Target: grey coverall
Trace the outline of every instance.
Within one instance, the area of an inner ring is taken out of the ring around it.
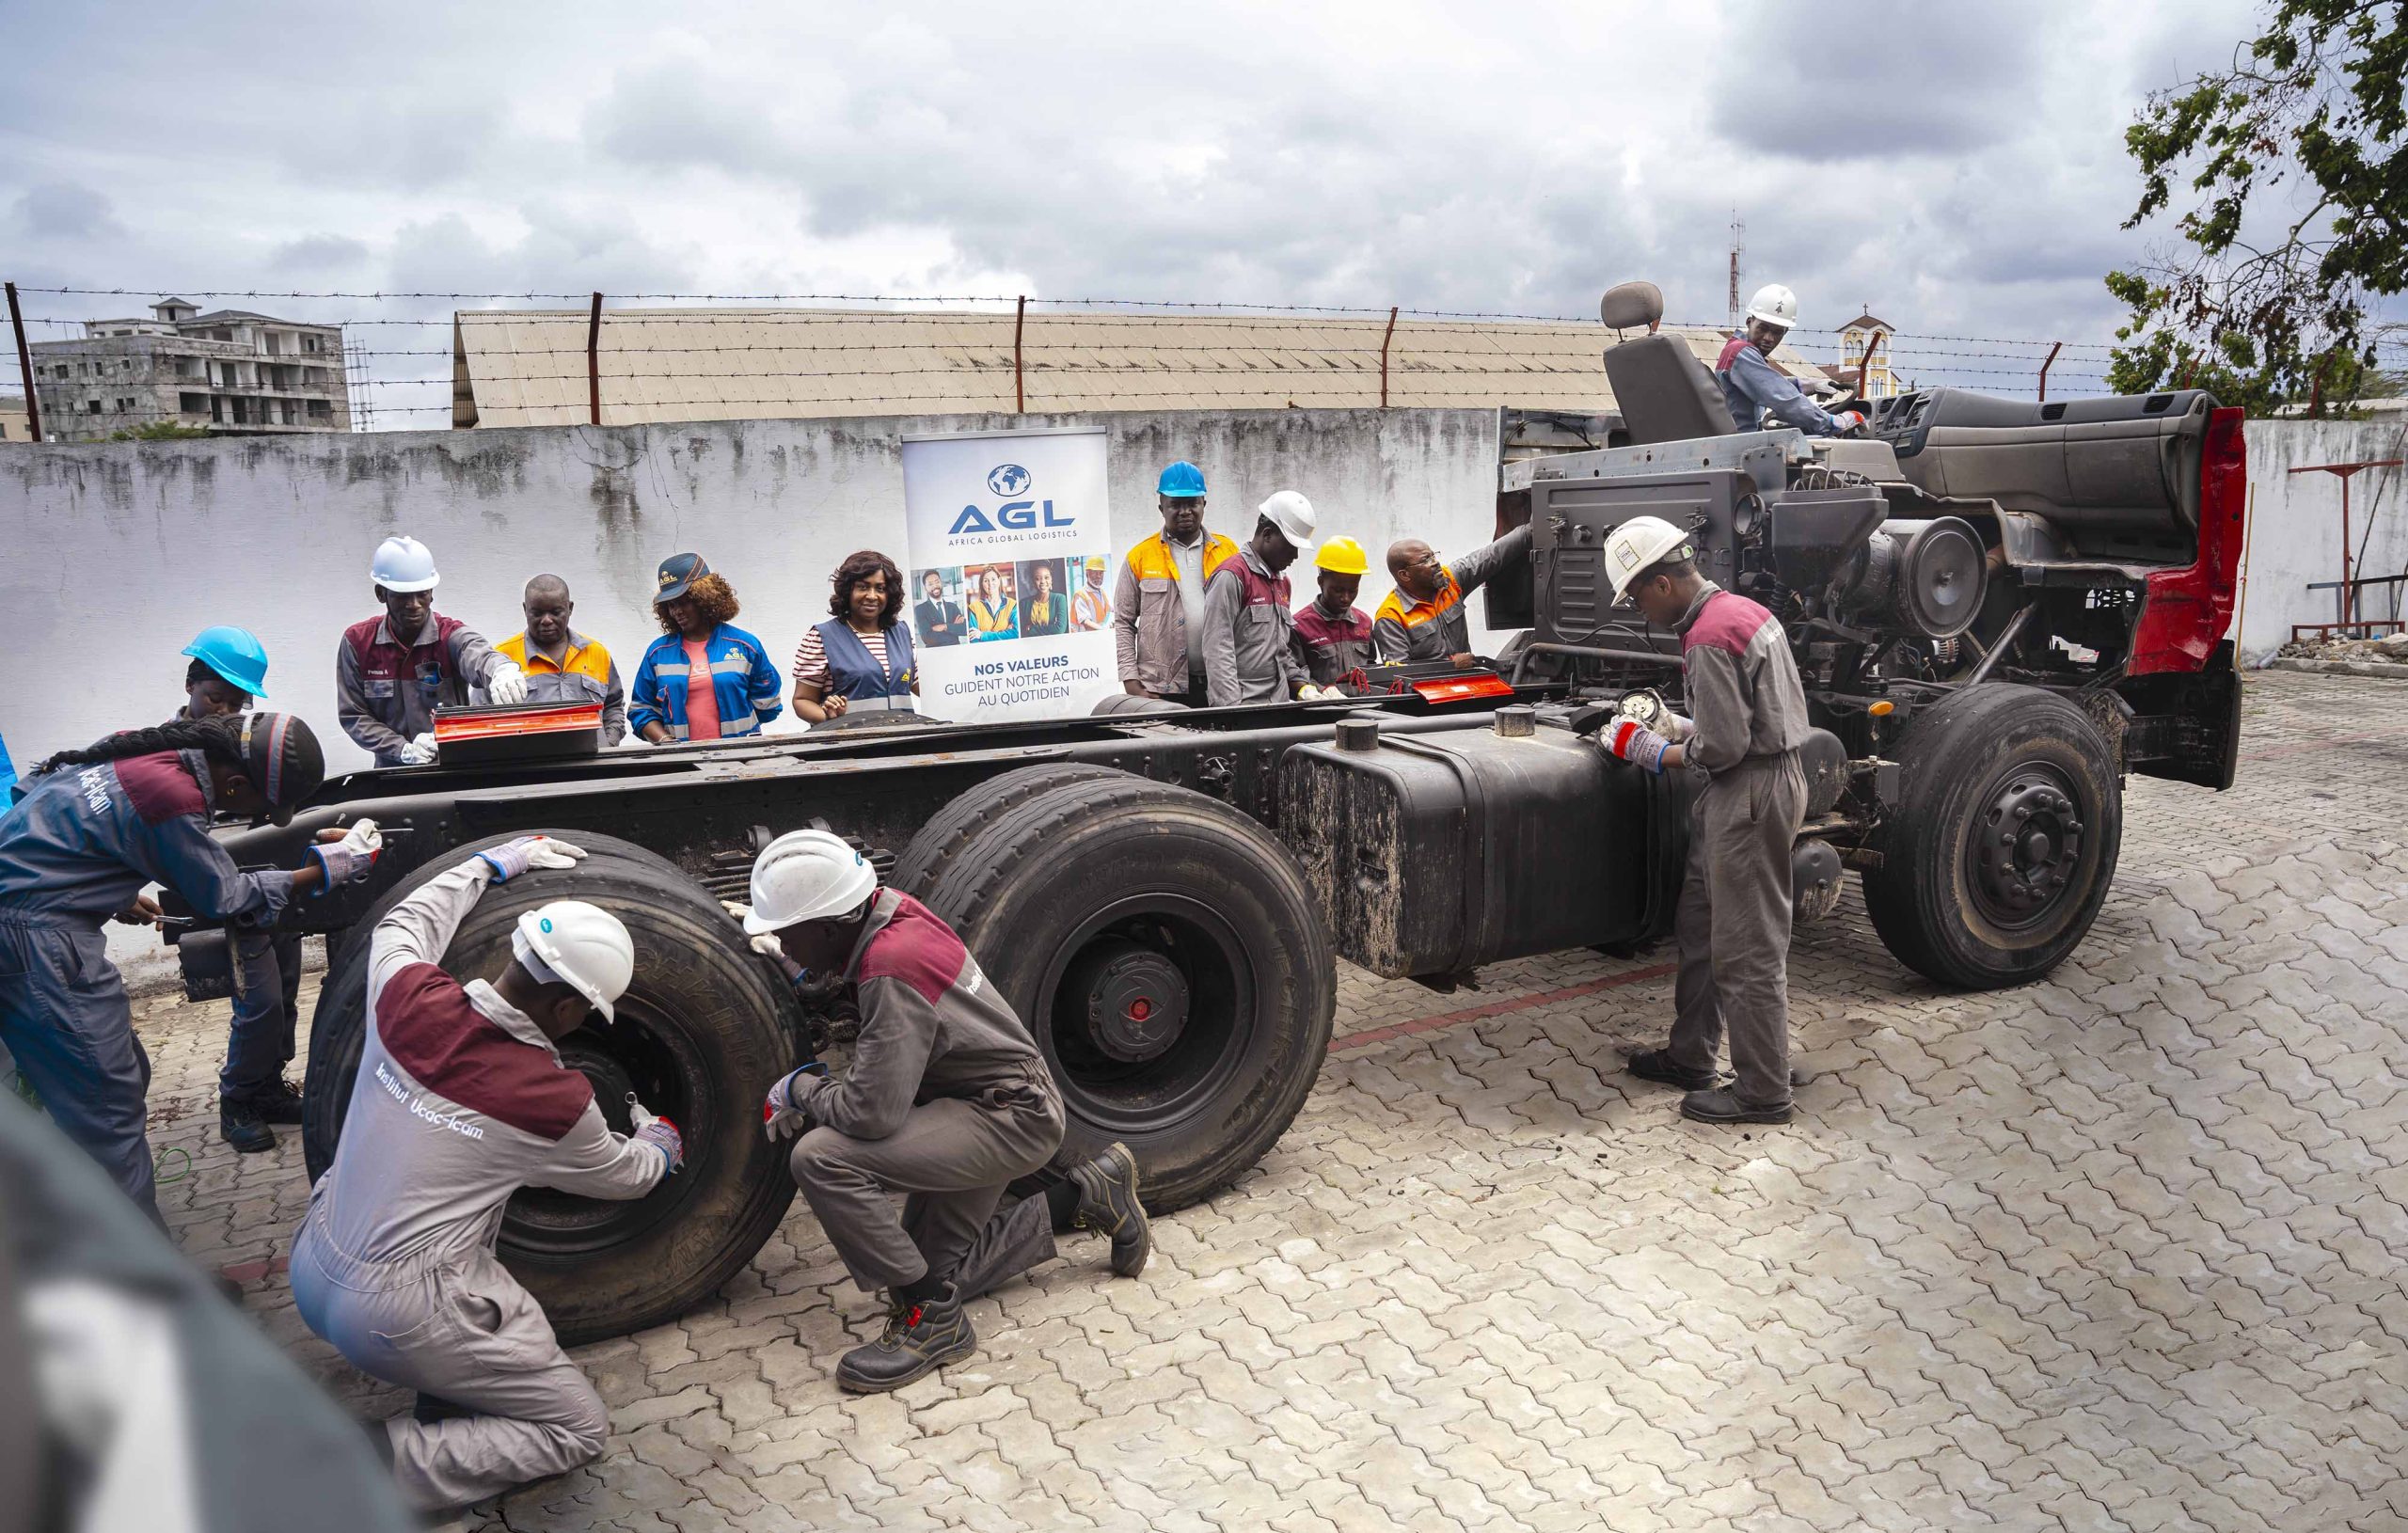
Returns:
[[[1251,543],[1242,545],[1239,558],[1223,562],[1207,582],[1201,630],[1208,703],[1216,707],[1246,703],[1291,700],[1307,676],[1293,652],[1294,619],[1291,608],[1291,583],[1285,576],[1275,576],[1256,554]]]
[[[145,1131],[150,1063],[135,1032],[121,977],[106,956],[103,924],[154,881],[172,889],[202,915],[232,923],[238,934],[273,923],[292,895],[291,872],[242,872],[209,833],[212,768],[198,751],[160,752],[56,770],[34,781],[24,799],[0,819],[0,1038],[58,1126],[97,1160],[137,1205],[157,1218],[151,1155]]]
[[[392,632],[387,617],[369,618],[347,628],[339,643],[337,668],[337,714],[346,733],[383,766],[400,766],[403,747],[432,729],[434,708],[467,704],[469,687],[488,687],[497,674],[514,664],[478,633],[458,621],[431,611],[420,633],[404,642]]]
[[[1726,1030],[1739,1100],[1751,1107],[1782,1104],[1790,1100],[1786,959],[1791,935],[1793,847],[1807,795],[1798,751],[1810,729],[1802,686],[1781,625],[1764,607],[1710,583],[1679,623],[1687,693],[1696,731],[1686,746],[1687,766],[1705,779],[1693,805],[1686,874],[1674,918],[1679,957],[1670,1052],[1675,1062],[1691,1069],[1711,1069]]]
[[[1509,561],[1528,559],[1530,536],[1526,525],[1447,565],[1440,593],[1427,601],[1411,601],[1402,590],[1393,591],[1378,607],[1373,625],[1373,640],[1383,662],[1444,660],[1453,655],[1471,652],[1465,598],[1497,575]]]
[[[994,988],[954,931],[919,902],[892,889],[880,889],[844,974],[857,988],[862,1022],[849,1068],[842,1079],[808,1075],[794,1082],[788,1096],[816,1125],[800,1138],[789,1162],[798,1184],[855,1282],[866,1292],[891,1288],[933,1273],[949,1276],[966,1300],[1055,1253],[1046,1199],[1031,1196],[996,1214],[1008,1184],[1047,1165],[1064,1138],[1062,1098],[1027,1028]],[[890,1194],[907,1194],[899,1220]]]
[[[1201,530],[1195,544],[1180,545],[1159,532],[1133,545],[1117,577],[1113,618],[1117,679],[1135,682],[1153,696],[1201,702],[1204,656],[1190,636],[1200,624],[1205,584],[1223,562],[1237,556],[1237,545],[1225,535]]]
[[[1728,360],[1724,369],[1716,373],[1729,411],[1742,433],[1759,430],[1758,422],[1768,413],[1780,424],[1797,427],[1810,435],[1830,435],[1841,430],[1838,419],[1805,397],[1798,384],[1774,368],[1761,351],[1741,340],[1735,347],[1726,347]]]
[[[335,1162],[316,1185],[290,1261],[295,1306],[307,1324],[361,1371],[481,1414],[457,1419],[388,1422],[396,1480],[412,1504],[426,1510],[466,1504],[594,1460],[608,1438],[608,1414],[597,1393],[562,1350],[539,1303],[503,1267],[493,1251],[508,1199],[525,1184],[617,1201],[644,1196],[669,1170],[664,1151],[609,1128],[584,1075],[562,1065],[557,1049],[531,1019],[481,978],[464,987],[436,965],[487,884],[488,864],[473,858],[405,897],[377,925],[371,942],[367,1035]]]

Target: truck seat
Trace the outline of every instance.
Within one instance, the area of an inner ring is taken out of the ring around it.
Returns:
[[[1738,429],[1724,402],[1719,382],[1683,340],[1658,332],[1618,344],[1604,352],[1604,364],[1613,397],[1633,445],[1644,445],[1728,435]]]

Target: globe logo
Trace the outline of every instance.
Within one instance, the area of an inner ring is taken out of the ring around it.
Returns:
[[[1009,498],[1024,494],[1033,481],[1029,471],[1020,465],[1007,463],[995,466],[989,475],[987,482],[991,491],[998,496]]]

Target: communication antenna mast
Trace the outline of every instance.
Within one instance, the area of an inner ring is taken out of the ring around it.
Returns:
[[[1741,311],[1740,286],[1742,264],[1744,226],[1735,207],[1732,213],[1729,267],[1727,328],[1737,329]]]

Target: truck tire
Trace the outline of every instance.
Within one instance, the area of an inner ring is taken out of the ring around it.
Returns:
[[[897,859],[889,881],[895,887],[927,903],[927,882],[988,821],[1041,792],[1062,784],[1130,778],[1133,775],[1111,766],[1058,762],[1018,767],[984,781],[975,788],[954,798],[927,822]]]
[[[1302,871],[1283,845],[1250,818],[1199,793],[1117,771],[1055,766],[1006,774],[964,794],[923,835],[935,833],[957,810],[971,830],[927,864],[922,898],[960,934],[1000,992],[1029,1023],[1066,1099],[1069,1128],[1057,1164],[1072,1163],[1120,1139],[1137,1155],[1146,1204],[1160,1212],[1186,1206],[1230,1183],[1272,1147],[1301,1109],[1328,1049],[1335,1001],[1334,952]]]
[[[684,1132],[687,1164],[643,1198],[617,1204],[531,1187],[512,1199],[498,1243],[502,1259],[541,1302],[565,1345],[614,1335],[670,1320],[707,1298],[751,1260],[784,1218],[796,1191],[781,1152],[759,1132],[758,1103],[768,1084],[798,1061],[800,1034],[790,999],[712,898],[664,858],[616,839],[579,831],[564,833],[591,854],[574,871],[533,871],[488,892],[457,931],[444,961],[455,973],[492,975],[503,966],[516,916],[550,899],[574,896],[602,905],[626,922],[637,948],[636,976],[609,1027],[594,1021],[560,1042],[563,1059],[592,1078],[606,1118],[622,1133],[630,1130],[625,1094],[630,1089]],[[482,847],[513,838],[495,835],[448,851],[403,879],[363,919],[326,975],[312,1023],[303,1126],[306,1156],[313,1181],[331,1162],[364,1046],[367,951],[375,923],[399,900]]]
[[[1883,863],[1862,877],[1867,911],[1885,945],[1904,965],[1940,983],[1975,990],[2017,985],[2046,976],[2083,940],[2105,898],[2117,862],[2121,830],[2120,785],[2108,747],[2083,710],[2057,694],[2027,686],[1997,683],[1977,686],[1921,713],[1912,720],[1899,749],[1901,800],[1873,843]]]

